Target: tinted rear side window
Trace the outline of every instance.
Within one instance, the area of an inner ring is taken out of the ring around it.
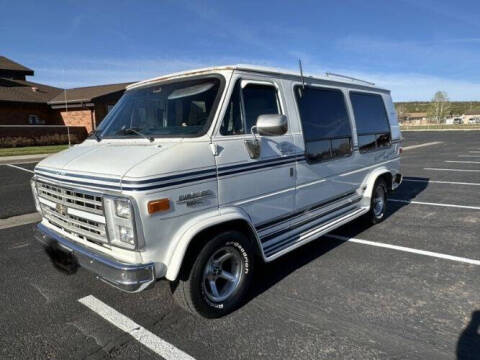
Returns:
[[[344,96],[340,90],[320,88],[308,87],[303,88],[299,86],[295,89],[296,98],[301,120],[305,143],[307,160],[313,162],[327,160],[337,157],[347,156],[351,154],[351,129]]]
[[[390,134],[390,129],[387,115],[382,97],[376,94],[372,94],[351,92],[350,97],[354,113],[358,136],[360,152],[364,152],[371,151],[379,148],[389,146],[391,141]]]

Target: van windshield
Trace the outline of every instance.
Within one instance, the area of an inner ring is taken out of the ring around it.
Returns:
[[[150,137],[182,137],[203,135],[208,129],[219,100],[221,82],[217,77],[194,80],[173,82],[127,91],[104,119],[96,131],[96,136],[112,138],[123,137],[137,137],[141,136]]]

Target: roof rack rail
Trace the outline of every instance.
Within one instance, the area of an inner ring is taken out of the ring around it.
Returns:
[[[338,74],[329,72],[325,72],[326,76],[333,76],[348,79],[350,80],[359,82],[367,84],[372,86],[376,84],[375,83],[363,80],[349,76]]]

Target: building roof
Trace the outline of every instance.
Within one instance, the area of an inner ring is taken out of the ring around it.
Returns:
[[[244,64],[238,64],[236,65],[229,65],[204,68],[191,70],[169,74],[138,82],[128,86],[127,89],[148,85],[169,79],[180,77],[205,74],[223,70],[233,70],[254,72],[259,73],[291,76],[301,80],[299,72],[284,69]],[[384,92],[389,92],[389,90],[374,86],[375,84],[362,80],[343,75],[328,73],[323,74],[325,75],[318,75],[304,74],[305,79],[321,80],[325,81],[366,87],[372,89]]]
[[[17,80],[0,78],[0,101],[18,102],[37,103],[45,103],[63,90],[61,89],[24,80]]]
[[[3,56],[0,56],[0,70],[5,70],[19,72],[24,74],[25,75],[33,75],[34,71],[33,70],[13,61]]]
[[[48,101],[49,105],[61,104],[65,104],[65,95],[67,99],[67,103],[90,102],[96,98],[120,91],[123,91],[130,83],[120,83],[116,84],[111,84],[94,86],[84,87],[75,88],[66,90],[66,95],[63,91]]]

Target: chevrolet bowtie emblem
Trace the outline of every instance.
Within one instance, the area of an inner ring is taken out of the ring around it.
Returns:
[[[67,214],[67,207],[65,205],[58,203],[56,205],[56,211],[62,215],[63,215],[63,216]]]

